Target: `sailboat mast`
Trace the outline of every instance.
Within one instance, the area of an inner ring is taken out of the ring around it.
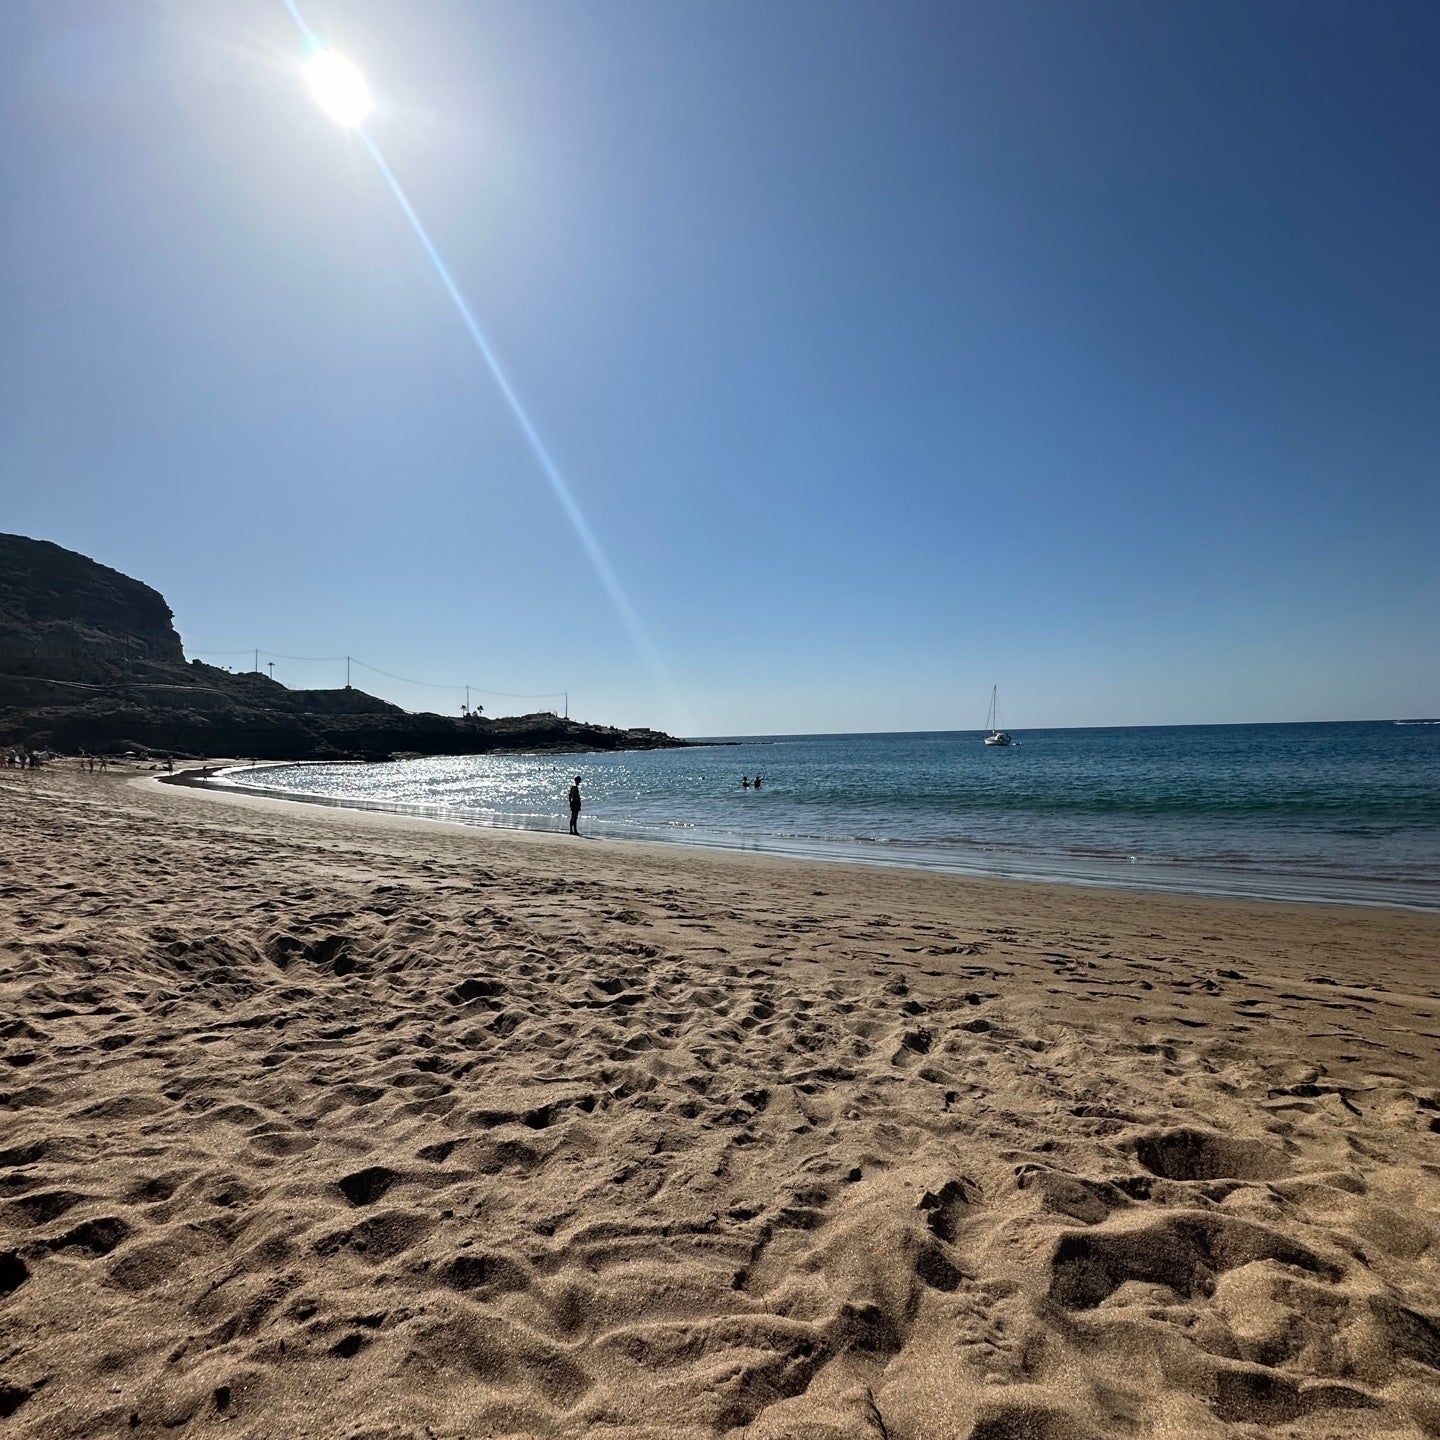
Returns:
[[[1010,735],[1001,729],[998,705],[998,685],[992,685],[992,693],[989,713],[987,717],[987,733],[983,742],[988,746],[1009,746],[1012,742]]]

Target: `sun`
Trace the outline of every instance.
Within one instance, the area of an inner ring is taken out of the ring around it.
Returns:
[[[362,74],[352,62],[336,51],[327,49],[317,53],[304,64],[304,72],[314,98],[323,110],[345,128],[357,128],[373,109],[373,100]]]

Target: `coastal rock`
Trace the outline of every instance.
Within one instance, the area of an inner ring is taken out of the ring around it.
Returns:
[[[579,751],[666,748],[685,743],[650,728],[622,729],[570,720],[548,712],[501,718],[414,713],[357,689],[293,690],[260,673],[235,673],[194,660],[188,664],[165,597],[142,583],[58,545],[17,535],[0,535],[0,744],[109,754],[127,751],[285,759],[386,759],[399,755],[461,755],[507,750]]]
[[[116,679],[125,668],[139,659],[183,666],[183,652],[166,599],[151,587],[56,544],[11,534],[0,534],[0,671],[69,680]]]

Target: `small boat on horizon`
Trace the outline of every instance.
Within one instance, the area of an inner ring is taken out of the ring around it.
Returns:
[[[986,732],[983,743],[987,746],[999,747],[1013,745],[1013,740],[1009,733],[1000,728],[997,693],[999,688],[992,685],[992,696],[985,726]]]

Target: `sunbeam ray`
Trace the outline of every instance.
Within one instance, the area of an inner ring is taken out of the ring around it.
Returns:
[[[370,135],[362,127],[356,132],[379,170],[416,235],[531,448],[534,455],[615,608],[641,654],[662,682],[668,684],[665,668],[658,651],[602,549],[598,539],[515,392],[460,289],[399,182]]]
[[[412,229],[530,447],[533,454],[615,610],[635,646],[668,699],[675,701],[674,689],[660,652],[627,594],[576,497],[557,466],[509,380],[469,304],[399,180],[363,124],[349,126],[368,153]],[[311,48],[321,45],[293,0],[283,1]]]

